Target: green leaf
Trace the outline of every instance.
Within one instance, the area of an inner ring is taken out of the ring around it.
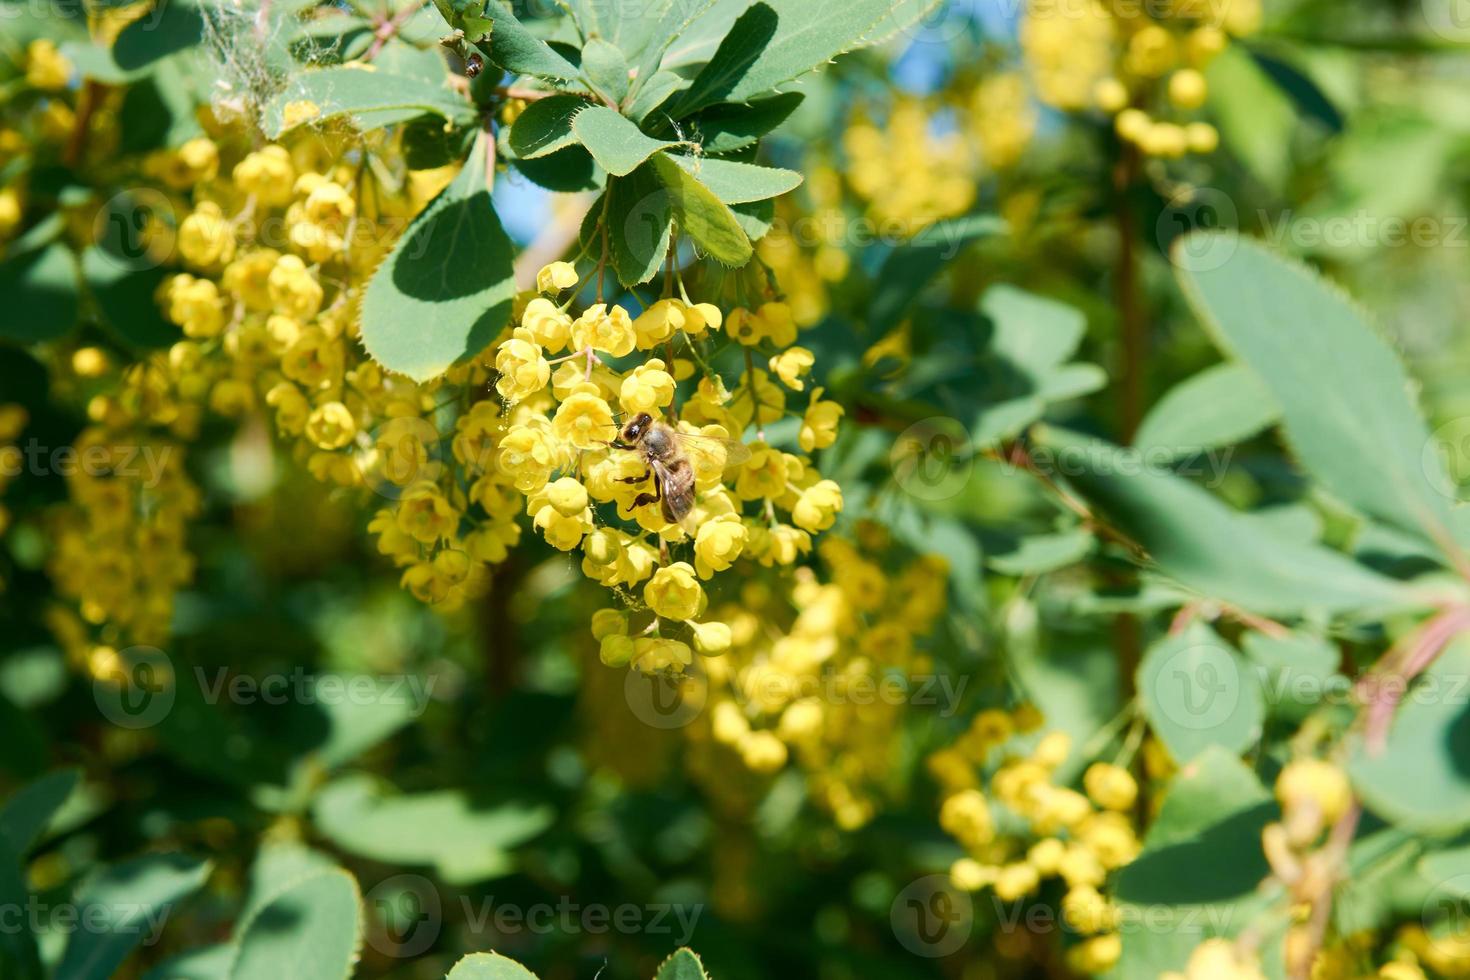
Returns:
[[[626,177],[609,179],[606,215],[607,231],[613,266],[621,283],[629,287],[652,280],[666,259],[671,238],[674,217],[672,196],[661,180],[653,163],[648,161]]]
[[[583,73],[596,92],[605,96],[614,103],[621,104],[628,95],[630,82],[628,64],[622,52],[616,45],[598,37],[591,37],[582,48],[582,63]]]
[[[1257,632],[1247,632],[1242,641],[1244,652],[1260,672],[1269,707],[1280,712],[1303,711],[1322,701],[1335,682],[1340,682],[1339,692],[1345,695],[1349,692],[1351,682],[1337,673],[1341,655],[1332,644],[1320,637],[1297,631],[1280,637]]]
[[[163,268],[132,270],[112,258],[100,248],[90,247],[82,253],[82,270],[89,289],[105,321],[129,344],[141,349],[159,349],[170,345],[182,337],[181,330],[163,316],[156,298],[158,289],[168,274]]]
[[[896,38],[901,34],[911,34],[922,19],[939,8],[943,0],[896,0],[891,5],[891,9],[868,31],[856,47],[866,47],[878,45]]]
[[[897,325],[928,284],[973,241],[979,238],[1004,232],[1008,228],[1003,220],[993,215],[972,215],[930,225],[890,253],[876,278],[876,290],[869,304],[868,322],[875,336],[881,336]]]
[[[190,950],[170,958],[144,974],[144,980],[228,980],[230,967],[235,953],[234,947],[226,942]]]
[[[67,769],[50,773],[25,786],[11,796],[0,810],[0,832],[23,856],[39,841],[53,817],[80,783],[81,775],[79,770]]]
[[[625,113],[629,118],[641,124],[647,117],[666,102],[673,94],[686,86],[688,82],[675,72],[660,71],[645,83],[637,87]]]
[[[1375,755],[1360,737],[1355,738],[1348,768],[1354,787],[1369,809],[1403,828],[1428,833],[1452,833],[1470,826],[1470,772],[1465,765],[1470,756],[1470,709],[1467,705],[1465,678],[1470,677],[1470,640],[1462,637],[1445,649],[1398,705],[1383,751]]]
[[[732,205],[731,210],[741,228],[752,242],[758,241],[769,232],[775,221],[775,205],[771,200]]]
[[[1223,144],[1231,148],[1255,177],[1273,191],[1282,191],[1291,165],[1291,145],[1299,123],[1291,102],[1244,50],[1237,46],[1228,46],[1211,63],[1207,72],[1210,114],[1220,130]]]
[[[950,405],[958,412],[972,411],[976,399],[981,404],[971,431],[976,445],[992,445],[1013,437],[1044,416],[1049,405],[1100,389],[1107,379],[1095,365],[1069,363],[1085,334],[1085,318],[1073,307],[1005,285],[990,288],[981,300],[981,311],[991,323],[991,334],[982,357],[982,374],[988,383],[981,390],[968,383]]]
[[[1148,922],[1148,928],[1122,929],[1123,955],[1113,975],[1121,980],[1153,980],[1166,971],[1181,971],[1196,945],[1208,937],[1236,935],[1275,899],[1255,892],[1269,871],[1260,847],[1261,831],[1280,814],[1259,780],[1236,756],[1220,748],[1206,750],[1180,769],[1145,840],[1142,854],[1118,873],[1114,896],[1126,921]],[[1280,955],[1269,946],[1262,956]]]
[[[57,339],[69,333],[76,324],[79,311],[79,285],[76,259],[70,249],[59,241],[30,252],[12,253],[0,263],[0,295],[5,295],[6,315],[0,327],[0,337],[27,343]]]
[[[626,176],[656,152],[677,144],[652,138],[642,133],[632,121],[605,106],[589,106],[574,117],[570,126],[578,141],[589,151],[600,166],[613,176]]]
[[[510,160],[510,166],[534,183],[546,189],[562,193],[570,193],[599,189],[607,179],[606,175],[597,165],[586,149],[578,145],[572,145],[547,156],[533,160]]]
[[[463,30],[467,39],[495,64],[510,72],[557,80],[569,80],[577,77],[578,69],[543,40],[525,27],[502,0],[433,0],[436,7],[451,27]]]
[[[1180,634],[1168,636],[1150,646],[1139,665],[1137,684],[1141,707],[1153,730],[1178,762],[1187,762],[1212,745],[1239,753],[1259,740],[1264,716],[1263,700],[1257,676],[1239,654],[1208,627],[1196,622]]]
[[[681,947],[668,957],[658,968],[654,980],[708,980],[708,976],[699,957],[691,950],[686,947]]]
[[[487,806],[471,801],[464,793],[454,790],[408,795],[383,795],[372,778],[360,775],[340,778],[320,791],[312,811],[321,834],[350,853],[389,864],[431,865],[446,882],[460,886],[505,875],[514,868],[509,850],[547,829],[554,814],[548,806],[506,803]]]
[[[475,133],[472,129],[447,128],[441,119],[431,116],[423,116],[407,123],[403,130],[402,143],[407,169],[412,170],[432,169],[465,159]]]
[[[678,119],[718,102],[742,102],[774,92],[777,87],[825,64],[839,54],[853,46],[892,9],[892,0],[849,0],[839,14],[811,0],[763,0],[749,7],[738,19],[713,56],[680,99],[673,114]]]
[[[691,175],[708,187],[723,203],[731,205],[754,202],[778,197],[798,187],[803,179],[801,174],[794,171],[739,162],[677,155],[671,155],[671,159]]]
[[[747,235],[731,210],[709,188],[686,172],[666,154],[659,154],[651,160],[656,173],[671,195],[672,205],[679,228],[690,236],[707,255],[728,267],[743,267],[753,255],[753,248]]]
[[[753,100],[748,103],[723,103],[711,106],[700,113],[693,119],[693,129],[706,154],[719,154],[728,153],[751,146],[786,120],[805,99],[804,92],[789,92],[767,98]]]
[[[1236,512],[1203,489],[1167,471],[1155,469],[1138,453],[1047,426],[1036,433],[1049,452],[1043,466],[1064,477],[1095,503],[1111,521],[1141,545],[1163,572],[1200,595],[1223,600],[1264,615],[1349,612],[1366,617],[1391,609],[1413,606],[1419,600],[1412,590],[1321,546],[1282,538],[1247,515]]]
[[[510,127],[509,146],[519,159],[536,159],[573,145],[578,141],[572,130],[572,119],[591,104],[581,96],[561,94],[540,99],[529,104]]]
[[[1412,383],[1399,358],[1352,300],[1304,266],[1275,255],[1257,243],[1233,234],[1198,234],[1184,240],[1173,252],[1182,283],[1201,320],[1213,331],[1219,344],[1249,366],[1265,383],[1282,409],[1285,431],[1300,461],[1327,489],[1353,507],[1448,551],[1454,550],[1449,503],[1453,489],[1414,400]]]
[[[1021,576],[1045,574],[1077,563],[1092,551],[1096,538],[1085,530],[1072,530],[1049,534],[1026,535],[1017,539],[1011,549],[999,553],[987,552],[985,561],[990,567],[1006,575]]]
[[[303,72],[292,78],[286,89],[271,99],[262,110],[262,128],[273,139],[300,125],[313,125],[344,116],[349,117],[357,128],[366,131],[403,122],[427,114],[437,115],[458,125],[467,125],[474,120],[474,108],[450,88],[417,78],[393,75],[363,67],[342,66]]]
[[[337,868],[336,863],[324,853],[297,841],[266,841],[258,850],[249,871],[247,897],[239,916],[239,923],[242,927],[289,885],[312,875]]]
[[[157,935],[149,935],[150,928],[157,929],[178,903],[203,886],[211,871],[210,862],[180,854],[152,854],[107,868],[84,882],[75,899],[81,921],[100,924],[72,932],[56,974],[72,980],[103,980],[114,975],[133,949],[145,940],[156,941]]]
[[[1180,383],[1165,394],[1144,419],[1133,441],[1140,448],[1157,450],[1176,458],[1239,443],[1279,421],[1280,413],[1271,394],[1255,373],[1243,365],[1224,363],[1207,369]]]
[[[464,957],[456,963],[445,980],[538,980],[535,975],[515,961],[496,953],[474,953]]]
[[[129,23],[119,32],[112,46],[112,55],[117,67],[126,73],[147,68],[176,53],[199,46],[204,37],[206,18],[198,5],[188,0],[155,0],[148,13]]]
[[[479,136],[463,170],[417,217],[369,282],[362,304],[361,339],[367,351],[385,367],[421,381],[440,375],[459,360],[479,354],[508,320],[514,295],[513,248],[492,205],[486,177],[487,135]]]
[[[621,31],[620,45],[636,61],[637,77],[634,83],[635,90],[645,87],[657,74],[671,44],[687,40],[691,34],[698,36],[701,32],[695,25],[703,19],[708,24],[708,14],[717,6],[717,0],[662,0],[657,3],[631,4],[640,23],[635,27]],[[746,0],[719,0],[720,8],[734,8],[724,26],[726,30]],[[621,15],[626,24],[631,15],[626,12]],[[639,34],[647,38],[642,44],[637,41]]]
[[[40,980],[44,975],[34,933],[23,919],[20,927],[0,930],[0,975],[18,980]],[[0,907],[23,909],[31,899],[24,876],[23,850],[11,841],[6,833],[0,830]]]
[[[344,980],[351,976],[363,936],[361,897],[355,879],[346,871],[335,869],[310,874],[287,886],[248,919],[238,939],[238,948],[228,980],[280,980],[285,977],[309,977],[315,980]]]

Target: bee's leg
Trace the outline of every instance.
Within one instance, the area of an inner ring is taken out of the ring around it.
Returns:
[[[655,475],[653,482],[655,492],[651,494],[647,493],[640,494],[634,501],[629,510],[629,514],[633,510],[643,505],[660,502],[663,498],[663,489],[661,480]]]
[[[633,477],[621,478],[617,478],[615,482],[630,484],[640,483],[648,479],[652,473],[652,469],[646,469],[642,475]]]

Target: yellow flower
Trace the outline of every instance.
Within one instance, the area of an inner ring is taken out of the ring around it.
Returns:
[[[1320,825],[1333,823],[1346,811],[1352,800],[1352,792],[1343,770],[1332,764],[1318,759],[1302,758],[1290,762],[1282,770],[1276,782],[1275,793],[1289,820],[1292,811],[1300,809],[1315,813]]]
[[[1095,763],[1084,773],[1083,784],[1089,797],[1099,806],[1109,810],[1126,811],[1132,807],[1137,797],[1137,784],[1133,777],[1125,768],[1105,763]]]
[[[269,277],[279,258],[279,253],[271,249],[255,249],[239,256],[226,267],[221,277],[221,282],[225,290],[241,301],[250,311],[268,311],[272,302],[269,287]]]
[[[541,425],[525,424],[513,426],[501,441],[497,462],[500,471],[513,479],[518,489],[527,492],[545,485],[551,473],[561,466],[562,454],[553,434],[543,420]]]
[[[543,495],[532,499],[534,511],[533,523],[537,530],[541,532],[549,544],[561,551],[571,551],[582,542],[585,533],[590,527],[590,515],[584,511],[571,515],[563,514],[554,506],[547,502],[538,507],[537,503],[546,499]]]
[[[637,348],[641,350],[650,350],[671,339],[676,330],[684,329],[686,321],[684,302],[676,299],[663,299],[654,303],[633,322]]]
[[[233,259],[235,242],[231,225],[215,203],[205,200],[181,224],[178,237],[178,247],[185,260],[198,268],[210,268]]]
[[[695,566],[700,577],[708,580],[715,572],[727,570],[744,550],[749,534],[748,529],[737,515],[725,515],[719,518],[706,521],[699,526],[694,542]]]
[[[599,658],[604,665],[611,667],[622,667],[631,662],[636,652],[635,641],[627,635],[617,634],[604,635],[600,640],[599,651]]]
[[[769,362],[769,369],[789,388],[796,391],[804,390],[805,385],[801,378],[808,372],[815,362],[814,354],[808,349],[801,347],[792,347],[782,353],[771,358]]]
[[[753,772],[764,774],[770,774],[779,770],[785,765],[788,758],[788,749],[773,733],[766,731],[753,731],[740,741],[738,747],[744,764]]]
[[[1190,110],[1198,108],[1203,105],[1207,95],[1207,84],[1205,78],[1197,69],[1185,68],[1174,72],[1169,78],[1168,93],[1170,101],[1180,109]]]
[[[281,366],[283,375],[311,390],[319,390],[331,387],[339,382],[343,372],[344,356],[341,343],[328,337],[319,327],[312,327],[302,331],[296,340],[282,356]]]
[[[559,352],[566,347],[571,338],[572,318],[550,301],[538,296],[528,304],[522,316],[522,327],[530,332],[531,338],[549,353]]]
[[[780,497],[786,491],[787,473],[785,459],[781,452],[763,443],[757,443],[751,446],[751,457],[742,464],[735,486],[736,493],[745,500]]]
[[[1069,889],[1063,899],[1062,910],[1065,923],[1079,933],[1090,935],[1108,931],[1116,927],[1118,920],[1117,910],[1110,903],[1096,888],[1089,885],[1083,885]]]
[[[633,641],[637,669],[646,673],[667,670],[679,673],[692,662],[692,653],[687,645],[679,641],[660,637],[640,637]]]
[[[69,82],[72,70],[71,62],[60,52],[56,44],[51,39],[41,38],[30,42],[26,52],[26,83],[34,88],[49,91],[64,89]]]
[[[626,310],[619,306],[613,306],[610,311],[604,304],[597,304],[586,310],[572,325],[572,339],[574,348],[580,350],[590,348],[619,357],[631,352],[635,345],[635,336],[630,318]]]
[[[813,533],[825,530],[835,523],[836,515],[842,510],[843,500],[841,488],[835,481],[824,479],[803,491],[798,501],[791,512],[794,523],[799,527]]]
[[[557,512],[566,517],[579,516],[587,509],[589,500],[586,488],[574,477],[563,477],[546,487],[546,499]]]
[[[672,403],[675,391],[674,378],[666,371],[664,362],[657,358],[652,358],[629,373],[622,382],[619,395],[622,406],[629,414],[654,413],[659,409]]]
[[[266,393],[266,403],[276,410],[276,423],[281,434],[298,435],[304,431],[310,411],[309,403],[298,387],[288,381],[280,381]]]
[[[319,310],[323,297],[323,290],[300,257],[286,254],[278,259],[268,278],[268,286],[271,300],[278,311],[304,321],[313,318]]]
[[[259,204],[268,207],[282,206],[291,200],[294,180],[294,172],[289,151],[278,145],[270,145],[249,154],[236,165],[232,173],[236,186],[247,195],[253,195]]]
[[[217,148],[213,141],[203,136],[187,140],[176,152],[179,163],[186,168],[194,182],[213,179],[217,175],[219,157]]]
[[[804,415],[802,424],[798,435],[798,443],[804,451],[809,452],[832,445],[836,441],[838,424],[845,412],[842,406],[834,402],[821,400],[822,388],[815,388],[812,394],[812,399]]]
[[[707,302],[683,307],[684,320],[682,328],[687,334],[693,337],[700,337],[710,329],[720,329],[723,323],[723,316],[719,308]]]
[[[548,294],[557,293],[576,286],[579,280],[575,267],[570,262],[558,261],[547,265],[540,270],[537,275],[537,288],[540,292]]]
[[[425,544],[432,544],[441,539],[450,537],[458,527],[459,515],[435,485],[430,483],[420,483],[408,489],[399,502],[397,521],[401,529],[415,540]]]
[[[616,434],[611,409],[603,398],[588,391],[578,391],[566,399],[558,408],[553,420],[554,430],[558,438],[579,449],[588,450],[601,447]]]
[[[1121,957],[1122,944],[1120,935],[1116,932],[1091,937],[1077,944],[1068,950],[1066,957],[1068,965],[1076,972],[1095,975],[1106,973],[1112,969]]]
[[[705,603],[705,594],[695,574],[694,568],[684,561],[660,567],[644,588],[644,599],[655,614],[662,618],[677,621],[689,620],[698,615]]]
[[[941,806],[939,821],[942,828],[968,849],[974,850],[991,841],[994,836],[994,825],[989,807],[983,795],[978,790],[970,789],[948,796]]]
[[[197,279],[186,274],[181,274],[172,278],[166,288],[170,319],[181,327],[186,336],[197,338],[216,337],[225,327],[225,312],[223,302],[213,281],[206,279]]]
[[[1035,868],[1026,862],[1018,862],[1002,866],[998,871],[994,885],[994,891],[997,898],[1007,902],[1016,901],[1035,891],[1040,883],[1040,877]]]
[[[968,892],[978,891],[994,883],[997,869],[982,864],[972,858],[961,858],[954,862],[950,870],[950,878],[955,887]]]
[[[707,655],[716,656],[724,653],[730,649],[732,642],[732,632],[730,626],[724,622],[710,621],[703,623],[690,623],[694,635],[695,645],[699,652]]]
[[[595,611],[591,618],[591,630],[594,638],[600,640],[609,635],[627,635],[629,627],[628,615],[625,611],[613,608],[605,608]]]
[[[496,351],[495,366],[500,375],[496,382],[496,390],[512,404],[531,396],[545,388],[551,378],[551,367],[543,355],[541,346],[533,341],[530,331],[522,328],[516,330],[513,337],[503,342]]]
[[[356,432],[356,423],[349,409],[340,401],[332,401],[319,406],[310,414],[305,427],[306,436],[322,450],[335,450],[344,447],[351,441]]]

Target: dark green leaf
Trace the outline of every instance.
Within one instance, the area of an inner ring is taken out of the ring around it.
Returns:
[[[706,154],[724,154],[750,146],[785,121],[806,98],[801,92],[790,92],[767,98],[753,100],[748,103],[723,103],[712,106],[697,115],[693,121],[693,129]]]
[[[79,310],[79,284],[75,257],[68,247],[58,242],[28,253],[13,253],[0,264],[0,294],[6,297],[7,312],[0,330],[0,337],[25,342],[52,340],[68,334],[76,324]]]
[[[610,179],[608,189],[608,239],[614,268],[620,281],[627,286],[643,283],[653,278],[666,258],[670,242],[673,222],[673,198],[661,180],[653,163],[647,162],[626,177]]]
[[[660,153],[653,158],[652,163],[660,179],[671,194],[672,204],[679,229],[690,236],[707,255],[726,266],[740,267],[750,260],[753,250],[749,238],[728,206],[721,202],[712,191],[685,171],[666,154]]]
[[[104,869],[84,883],[75,899],[82,921],[99,923],[101,928],[78,929],[72,933],[57,973],[71,980],[106,980],[114,974],[135,947],[148,938],[148,924],[173,911],[177,904],[203,886],[211,871],[209,862],[179,854],[153,854]]]
[[[443,373],[459,360],[480,353],[508,319],[514,295],[513,248],[493,208],[487,184],[487,134],[479,136],[462,172],[410,225],[407,232],[371,278],[363,300],[360,338],[370,354],[387,368],[423,381]]]
[[[580,112],[589,107],[590,103],[583,97],[571,95],[556,95],[531,102],[510,127],[509,145],[515,156],[521,159],[535,159],[572,145],[578,140],[572,131],[572,120]]]
[[[590,106],[575,115],[571,124],[573,133],[603,169],[613,176],[626,176],[653,154],[676,144],[652,138],[642,133],[634,123],[617,112],[604,106]]]
[[[615,44],[594,36],[588,40],[582,49],[582,65],[583,73],[596,92],[608,98],[614,103],[621,104],[628,94],[630,81],[628,64],[621,50]]]

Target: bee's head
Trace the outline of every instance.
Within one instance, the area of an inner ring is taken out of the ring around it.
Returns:
[[[640,413],[627,423],[621,434],[621,440],[627,443],[636,443],[644,434],[652,422],[652,416],[647,413]]]

